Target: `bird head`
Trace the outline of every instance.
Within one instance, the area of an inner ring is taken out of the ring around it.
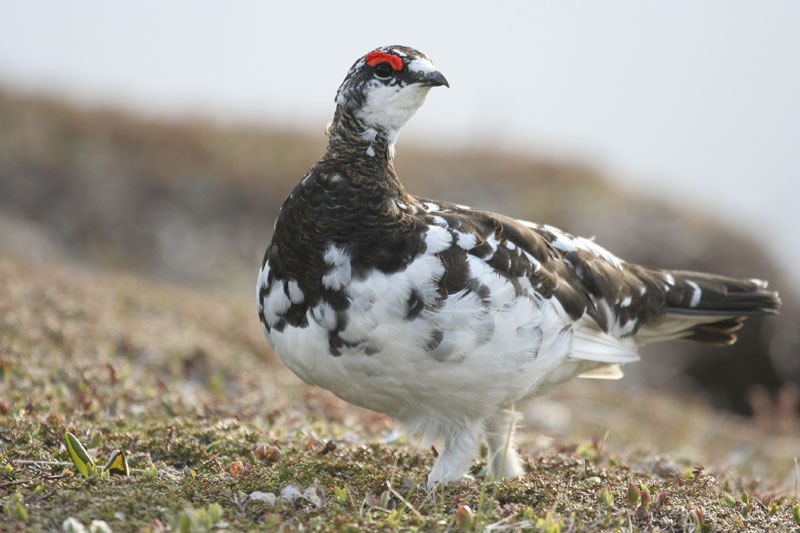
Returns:
[[[337,92],[335,101],[337,105],[333,128],[343,128],[367,141],[374,141],[380,137],[393,146],[400,130],[423,103],[431,87],[443,85],[449,87],[448,81],[425,54],[406,46],[388,46],[375,49],[359,59],[354,63]]]

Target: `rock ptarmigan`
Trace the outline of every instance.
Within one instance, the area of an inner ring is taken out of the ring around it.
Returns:
[[[723,345],[733,343],[745,317],[777,313],[780,298],[760,280],[744,280],[697,272],[652,269],[625,262],[589,239],[572,236],[556,228],[446,202],[415,197],[405,190],[393,168],[394,146],[399,131],[423,103],[430,88],[450,84],[427,56],[407,46],[392,46],[375,49],[355,62],[338,90],[326,153],[289,194],[281,210],[257,280],[259,317],[269,343],[288,367],[304,381],[324,388],[351,403],[390,415],[422,438],[441,437],[444,446],[428,478],[428,487],[463,477],[484,439],[489,449],[488,471],[496,478],[523,474],[510,437],[517,419],[507,409],[516,402],[577,376],[620,378],[619,365],[639,360],[638,347],[649,343],[680,339]]]

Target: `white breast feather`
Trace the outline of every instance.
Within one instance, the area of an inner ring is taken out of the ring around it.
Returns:
[[[270,288],[269,292],[264,301],[264,311],[270,326],[274,326],[282,315],[289,309],[291,303],[284,291],[284,282],[279,280],[275,280]]]
[[[426,253],[429,254],[436,254],[450,247],[452,243],[452,237],[449,231],[442,227],[437,225],[431,225],[428,229],[424,237],[427,246]]]
[[[336,326],[336,314],[334,309],[328,303],[323,301],[314,306],[310,311],[313,321],[317,323],[320,327],[326,331],[332,331]]]
[[[290,280],[288,283],[288,287],[289,297],[292,304],[302,304],[304,301],[304,295],[300,288],[296,280]]]

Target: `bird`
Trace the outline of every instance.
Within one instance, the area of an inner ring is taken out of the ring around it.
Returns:
[[[618,379],[621,365],[639,360],[638,349],[645,344],[680,339],[718,345],[732,344],[746,317],[777,314],[781,298],[759,279],[738,279],[709,273],[649,268],[622,260],[589,238],[577,237],[550,225],[539,224],[458,204],[419,197],[408,193],[393,169],[398,132],[417,111],[432,88],[451,85],[426,54],[404,45],[378,47],[355,61],[338,88],[326,152],[291,191],[281,208],[257,278],[259,320],[270,346],[290,370],[306,382],[328,390],[349,403],[389,415],[412,434],[442,446],[427,479],[427,488],[464,478],[484,442],[488,450],[486,476],[495,479],[525,475],[513,438],[518,421],[513,405],[576,377]]]

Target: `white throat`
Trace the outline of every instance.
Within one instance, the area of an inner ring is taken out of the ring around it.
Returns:
[[[415,84],[403,87],[395,86],[385,86],[377,82],[367,90],[367,97],[363,106],[357,111],[356,116],[368,127],[381,131],[385,134],[390,145],[394,144],[401,129],[422,105],[431,87]]]

